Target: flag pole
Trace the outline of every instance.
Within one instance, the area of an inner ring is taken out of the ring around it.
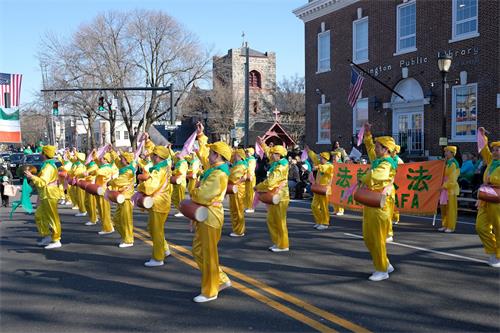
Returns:
[[[348,62],[355,67],[360,70],[365,74],[380,84],[384,87],[398,96],[399,96],[402,100],[407,101],[404,97],[397,92],[386,84],[378,79],[362,68],[348,59]]]

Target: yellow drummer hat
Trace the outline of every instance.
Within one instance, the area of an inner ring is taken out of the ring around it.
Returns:
[[[51,159],[52,158],[55,156],[56,150],[57,150],[55,146],[47,145],[42,147],[42,153],[47,156],[47,157]]]
[[[222,156],[226,161],[230,161],[232,155],[232,151],[228,144],[224,142],[220,141],[217,141],[217,142],[210,144],[207,145],[207,147]]]
[[[246,153],[244,149],[237,149],[233,151],[235,152],[234,153],[238,155],[238,157],[239,155],[241,159],[245,159],[246,157]]]
[[[330,153],[328,152],[323,152],[319,154],[321,155],[320,156],[327,160],[330,160]]]
[[[287,151],[285,147],[281,145],[277,145],[272,147],[271,146],[269,153],[272,154],[278,154],[283,157],[287,155],[288,152]]]
[[[76,155],[77,159],[82,162],[85,161],[86,157],[86,154],[84,153],[78,152]]]
[[[394,151],[396,145],[393,137],[389,136],[380,136],[382,137],[378,137],[374,140],[389,150],[390,152]]]
[[[134,159],[134,154],[129,152],[122,152],[121,155],[127,162],[127,163],[131,163]]]
[[[453,155],[454,156],[455,156],[457,151],[457,147],[455,146],[447,146],[443,149],[446,151],[450,151]]]
[[[496,141],[494,142],[491,143],[491,148],[500,147],[500,141]]]
[[[153,152],[153,154],[163,159],[167,159],[170,155],[170,153],[169,149],[164,146],[158,146],[155,146],[152,152]]]
[[[246,148],[246,152],[250,155],[254,155],[255,151],[255,149],[250,147],[248,148]]]

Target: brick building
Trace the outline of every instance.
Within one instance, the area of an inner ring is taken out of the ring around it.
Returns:
[[[500,62],[499,22],[500,2],[485,0],[385,0],[377,1],[343,0],[310,0],[306,5],[294,10],[294,14],[305,23],[306,141],[311,147],[321,150],[329,148],[332,142],[338,140],[344,147],[350,147],[353,136],[367,119],[373,124],[375,134],[392,135],[407,154],[413,157],[429,157],[441,155],[439,140],[442,134],[443,114],[443,91],[442,76],[437,64],[438,55],[444,52],[452,57],[446,92],[446,135],[449,143],[460,147],[461,151],[476,152],[476,127],[484,126],[491,132],[492,139],[497,139],[500,132],[500,84],[499,80]],[[350,59],[356,64],[403,96],[404,100],[366,75],[360,97],[355,107],[351,108],[347,101],[351,75]]]

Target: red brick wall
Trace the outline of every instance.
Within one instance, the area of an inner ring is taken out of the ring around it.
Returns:
[[[418,80],[425,95],[430,89],[435,96],[433,104],[424,106],[424,123],[425,149],[432,155],[441,155],[441,150],[438,144],[442,126],[442,104],[441,75],[437,67],[438,52],[452,50],[465,50],[466,55],[456,54],[448,78],[458,80],[460,71],[468,71],[467,83],[478,83],[478,126],[485,126],[492,134],[492,139],[499,139],[500,127],[499,110],[496,106],[496,94],[500,92],[500,84],[499,79],[500,63],[499,21],[500,1],[479,0],[479,37],[448,43],[452,36],[452,0],[416,0],[417,51],[395,56],[396,48],[396,7],[403,1],[361,1],[309,22],[305,23],[306,129],[306,142],[315,149],[322,150],[330,148],[326,145],[316,145],[317,137],[317,106],[321,101],[321,97],[316,94],[316,89],[323,91],[326,96],[326,101],[331,103],[332,135],[332,142],[340,137],[341,145],[349,149],[352,135],[352,109],[347,103],[347,96],[350,78],[350,66],[347,60],[352,58],[352,21],[357,20],[357,8],[363,8],[363,17],[369,16],[369,62],[360,65],[364,70],[372,69],[381,65],[390,65],[393,69],[379,73],[377,78],[392,88],[402,79],[400,60],[427,59],[426,63],[408,66],[409,72],[408,76]],[[321,22],[325,22],[326,28],[331,33],[331,71],[317,75],[317,35],[320,30]],[[392,133],[392,109],[375,109],[373,103],[369,104],[369,121],[374,124],[375,133],[386,134]],[[373,80],[367,77],[363,87],[363,97],[376,97],[381,103],[390,102],[392,93]],[[451,109],[452,97],[451,84],[447,92],[447,136],[451,140]],[[475,143],[451,143],[459,146],[462,151],[476,151]],[[480,50],[474,55],[474,49]]]

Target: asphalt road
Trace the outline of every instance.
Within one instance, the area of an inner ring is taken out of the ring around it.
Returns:
[[[166,238],[171,244],[173,254],[162,267],[147,268],[142,265],[151,256],[151,246],[146,229],[147,215],[136,210],[134,217],[136,236],[134,248],[118,249],[119,238],[117,234],[98,236],[99,226],[84,226],[85,218],[74,216],[75,211],[64,207],[60,209],[63,230],[62,249],[46,250],[36,246],[37,235],[33,216],[18,212],[11,221],[5,209],[0,209],[0,268],[0,332],[185,332],[296,332],[313,331],[336,332],[500,332],[500,270],[486,265],[487,257],[475,232],[473,215],[460,215],[457,232],[453,234],[438,233],[430,218],[403,216],[400,224],[395,227],[395,242],[388,245],[389,257],[396,270],[387,281],[372,282],[367,279],[373,270],[370,257],[361,238],[361,225],[359,213],[349,212],[343,217],[332,217],[332,227],[324,231],[314,230],[309,201],[291,202],[288,218],[291,251],[286,253],[271,253],[266,248],[271,245],[265,221],[265,207],[260,205],[255,214],[247,215],[247,232],[244,238],[231,238],[228,214],[219,247],[220,259],[234,286],[222,291],[216,301],[199,305],[191,301],[200,291],[200,275],[190,254],[192,234],[188,231],[188,220],[170,215],[166,224]]]

